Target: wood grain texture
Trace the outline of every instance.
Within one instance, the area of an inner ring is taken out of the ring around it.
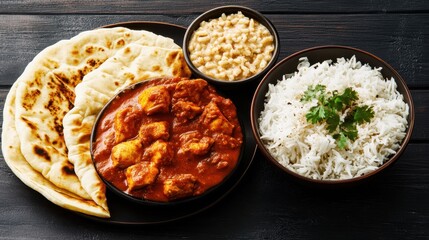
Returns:
[[[317,189],[301,185],[293,181],[273,166],[258,152],[248,172],[235,190],[215,206],[197,215],[169,224],[145,226],[119,226],[96,222],[56,206],[23,184],[11,171],[0,154],[0,239],[263,239],[429,239],[429,164],[428,160],[429,132],[429,2],[425,0],[406,1],[400,0],[327,1],[317,0],[263,1],[249,0],[236,3],[262,11],[277,27],[281,40],[281,51],[279,59],[302,49],[319,45],[335,44],[356,47],[370,52],[385,60],[403,76],[411,90],[415,106],[416,119],[413,136],[407,148],[395,164],[383,174],[369,182],[353,187],[335,190]],[[100,1],[0,0],[0,118],[2,118],[5,98],[11,85],[24,70],[25,66],[44,48],[62,39],[70,38],[82,31],[93,29],[103,25],[127,21],[158,21],[187,26],[201,13],[213,7],[231,4],[227,1],[175,1],[171,0],[149,1]]]
[[[334,44],[356,47],[372,53],[385,60],[397,70],[407,82],[410,88],[429,88],[429,41],[425,41],[429,36],[429,14],[345,14],[323,15],[266,15],[273,23],[277,27],[281,41],[281,51],[279,60],[292,53],[310,47]],[[62,39],[68,39],[82,31],[93,29],[108,24],[127,21],[161,21],[188,26],[197,15],[175,16],[151,15],[133,15],[129,16],[115,15],[102,16],[82,15],[0,15],[0,21],[4,24],[0,25],[0,50],[1,54],[0,63],[0,85],[9,86],[21,73],[34,56],[48,46]]]
[[[387,13],[391,12],[422,11],[429,11],[426,1],[420,0],[407,1],[399,0],[369,0],[357,1],[337,0],[333,1],[313,0],[304,0],[282,1],[275,0],[263,1],[256,0],[238,1],[233,2],[224,0],[214,1],[177,1],[171,0],[149,1],[115,1],[111,0],[105,1],[98,0],[94,1],[86,1],[80,0],[71,2],[58,0],[51,1],[47,0],[38,1],[24,0],[17,1],[13,0],[2,0],[0,3],[0,13],[29,13],[38,14],[42,13],[63,14],[99,13],[108,14],[170,14],[174,15],[179,14],[191,14],[203,12],[215,7],[234,4],[241,5],[253,8],[264,13],[280,12],[283,13],[315,13],[313,12],[328,13],[363,12],[376,12]]]

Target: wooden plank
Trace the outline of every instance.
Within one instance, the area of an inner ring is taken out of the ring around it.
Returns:
[[[269,14],[267,16],[277,28],[281,39],[281,53],[279,59],[302,49],[319,45],[333,44],[353,46],[373,53],[391,64],[406,80],[410,88],[429,88],[429,41],[425,41],[429,33],[429,14],[345,14],[299,15],[291,14],[287,15]],[[46,47],[62,39],[70,38],[82,31],[117,22],[132,21],[161,21],[188,26],[197,15],[164,16],[160,15],[25,15],[0,15],[0,42],[0,67],[0,85],[10,85],[22,72],[35,55]]]
[[[378,0],[348,1],[344,0],[326,1],[301,0],[285,1],[266,1],[250,0],[231,3],[231,1],[222,0],[209,2],[199,1],[192,1],[194,2],[169,0],[145,2],[135,0],[131,1],[74,1],[73,5],[65,1],[58,0],[52,1],[47,0],[37,1],[25,0],[17,1],[9,0],[0,2],[0,13],[32,13],[37,14],[44,13],[55,14],[86,13],[119,14],[191,14],[200,13],[219,6],[235,4],[253,8],[264,13],[312,13],[365,12],[380,12],[384,13],[402,11],[427,11],[428,7],[424,0],[415,0],[411,1],[395,0],[390,1]]]
[[[427,141],[429,138],[429,123],[428,125],[429,119],[429,90],[410,90],[413,98],[415,109],[415,124],[413,134],[411,139],[415,141]]]

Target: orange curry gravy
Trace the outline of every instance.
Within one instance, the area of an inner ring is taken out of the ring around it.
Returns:
[[[93,156],[96,168],[100,175],[106,180],[122,191],[137,198],[163,202],[199,195],[222,181],[235,167],[238,161],[243,139],[242,129],[237,118],[236,109],[232,101],[219,95],[214,88],[201,79],[190,80],[177,78],[164,78],[149,81],[135,86],[121,93],[108,105],[98,121],[92,147]]]

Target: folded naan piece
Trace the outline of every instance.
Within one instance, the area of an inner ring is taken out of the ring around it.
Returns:
[[[73,163],[68,160],[68,150],[64,141],[63,126],[63,118],[74,105],[75,93],[75,86],[81,82],[83,77],[101,65],[108,59],[112,57],[119,51],[131,43],[170,49],[181,49],[172,39],[160,36],[147,31],[136,31],[118,27],[93,30],[81,33],[69,40],[63,40],[45,49],[35,57],[15,83],[16,92],[11,91],[8,95],[16,94],[14,101],[14,116],[11,116],[10,111],[4,111],[4,118],[9,120],[13,117],[17,135],[15,144],[20,144],[20,149],[14,148],[32,169],[43,176],[43,181],[39,178],[33,178],[22,176],[27,182],[40,181],[29,186],[33,186],[42,182],[50,182],[49,188],[53,191],[61,190],[73,194],[81,199],[94,202],[103,208],[108,216],[108,209],[105,199],[105,184],[93,184],[86,186],[87,181],[82,182],[75,172]],[[13,169],[22,164],[19,157],[13,158],[14,154],[9,154],[6,160],[7,164]],[[2,148],[9,148],[13,146],[2,141]],[[3,134],[9,130],[3,127]],[[12,109],[6,103],[5,108]]]
[[[82,82],[76,86],[75,91],[76,96],[74,106],[65,116],[63,120],[64,133],[64,137],[68,152],[68,158],[74,164],[75,170],[78,176],[86,190],[92,196],[101,196],[99,186],[101,182],[92,163],[90,152],[90,137],[94,122],[98,114],[105,104],[117,93],[125,87],[140,81],[146,80],[151,78],[168,76],[179,77],[190,77],[191,73],[187,66],[181,49],[172,49],[144,46],[137,44],[130,44],[118,52],[114,57],[110,58],[96,69],[85,76]],[[104,205],[105,198],[95,200],[100,204]]]
[[[46,179],[41,173],[37,171],[29,164],[21,153],[21,149],[17,131],[15,127],[15,102],[17,82],[14,83],[5,101],[2,140],[2,152],[6,162],[16,176],[26,185],[40,193],[46,198],[52,202],[64,208],[86,214],[104,218],[110,217],[109,211],[98,205],[93,201],[84,199],[80,196],[58,187]]]

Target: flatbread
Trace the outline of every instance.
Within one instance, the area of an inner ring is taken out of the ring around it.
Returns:
[[[14,83],[8,95],[5,102],[2,138],[2,152],[6,162],[16,176],[25,184],[36,191],[42,194],[46,198],[55,204],[67,209],[78,212],[99,217],[106,218],[110,217],[109,212],[94,202],[90,200],[89,201],[54,185],[41,174],[32,168],[21,153],[19,140],[15,125],[15,112],[14,112],[17,82]]]
[[[99,191],[98,184],[101,184],[92,162],[90,152],[90,137],[92,128],[95,120],[99,112],[108,101],[118,92],[125,87],[140,81],[152,78],[165,76],[182,77],[190,77],[190,73],[183,56],[181,49],[172,49],[143,46],[139,44],[130,44],[120,51],[113,57],[104,62],[101,66],[85,76],[82,81],[75,89],[76,95],[74,107],[65,116],[63,120],[64,136],[68,151],[68,158],[74,164],[75,170],[85,189],[93,196],[99,196],[96,202],[102,205],[105,200]]]
[[[93,30],[81,33],[69,40],[63,40],[45,49],[35,57],[15,83],[8,95],[9,101],[5,104],[4,122],[15,127],[4,127],[2,134],[2,148],[9,153],[5,154],[6,163],[22,181],[58,205],[65,204],[67,208],[77,207],[77,211],[84,212],[86,207],[89,214],[105,217],[109,215],[108,208],[105,198],[105,185],[94,178],[82,181],[78,178],[89,174],[76,175],[74,164],[68,158],[68,150],[65,143],[63,129],[63,118],[74,105],[75,93],[75,86],[81,82],[83,77],[103,64],[107,59],[111,58],[119,51],[131,43],[169,49],[181,49],[173,40],[142,30],[136,31],[118,27]],[[101,207],[104,211],[97,212],[94,208]],[[27,169],[31,174],[27,175],[22,172]],[[69,195],[75,197],[73,201],[68,200]],[[79,204],[76,200],[87,202],[85,204]],[[79,166],[80,162],[73,162]],[[85,171],[91,171],[88,167]],[[11,136],[15,136],[12,141]]]

